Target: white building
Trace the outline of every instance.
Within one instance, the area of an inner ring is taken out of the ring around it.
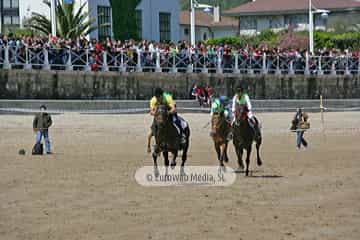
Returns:
[[[276,32],[291,27],[297,31],[307,30],[309,19],[308,15],[309,9],[309,0],[253,0],[253,1],[246,3],[232,9],[225,11],[224,15],[237,18],[239,27],[239,32],[244,35],[255,34],[267,29],[271,29]],[[352,0],[313,0],[312,3],[314,9],[324,9],[330,11],[327,18],[321,17],[321,14],[315,14],[314,19],[314,23],[315,29],[320,29],[322,30],[331,29],[333,25],[340,21],[345,21],[360,24],[360,1]]]
[[[138,19],[137,17],[138,24],[140,27],[139,32],[140,38],[148,40],[153,40],[158,42],[169,41],[175,42],[179,41],[179,9],[180,9],[178,0],[142,0],[136,8]]]
[[[95,24],[99,26],[98,30],[93,31],[89,36],[89,38],[102,39],[108,36],[113,37],[112,28],[112,15],[111,8],[109,0],[74,0],[76,8],[77,10],[82,4],[86,3],[85,11],[90,12],[90,18],[94,18],[96,20]],[[32,12],[36,12],[45,15],[50,19],[50,10],[47,5],[43,3],[43,0],[19,0],[19,8],[20,22],[20,26],[23,26],[24,20],[25,20],[31,17]]]
[[[7,30],[18,27],[20,22],[19,15],[19,0],[1,0],[0,3],[0,32],[4,34]]]
[[[204,41],[208,39],[228,37],[237,36],[238,32],[238,20],[234,18],[220,16],[220,13],[214,14],[206,13],[201,10],[197,10],[195,16],[195,41]],[[181,40],[190,41],[190,11],[182,11],[180,14],[180,34]]]

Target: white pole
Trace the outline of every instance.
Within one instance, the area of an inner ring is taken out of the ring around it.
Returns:
[[[190,30],[191,34],[191,45],[194,46],[195,46],[195,11],[194,0],[190,0],[190,24],[191,32]]]
[[[314,35],[313,37],[314,32],[313,17],[312,4],[312,0],[309,0],[309,50],[311,54],[314,52]]]
[[[50,13],[51,17],[51,30],[52,36],[56,36],[56,0],[51,0],[51,15]]]

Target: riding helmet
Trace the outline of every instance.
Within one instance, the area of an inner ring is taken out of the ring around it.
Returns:
[[[163,90],[160,88],[156,88],[155,91],[155,96],[158,97],[162,96],[163,94]]]
[[[220,98],[219,99],[222,104],[227,104],[228,100],[228,97],[226,96],[220,96]]]
[[[243,93],[244,89],[244,86],[241,84],[239,84],[236,88],[236,90],[237,92],[242,91]]]

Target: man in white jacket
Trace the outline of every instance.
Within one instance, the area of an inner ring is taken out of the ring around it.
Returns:
[[[233,116],[235,116],[236,112],[240,106],[246,106],[248,111],[247,116],[248,114],[248,118],[249,124],[253,129],[256,137],[257,138],[261,137],[261,134],[259,124],[252,112],[252,107],[250,99],[248,95],[244,90],[244,89],[241,85],[236,88],[236,93],[233,98],[232,103],[232,108]]]

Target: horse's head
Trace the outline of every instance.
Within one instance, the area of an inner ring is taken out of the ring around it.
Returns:
[[[165,105],[160,105],[156,108],[155,117],[154,115],[155,122],[158,126],[162,126],[166,124],[168,120],[168,107]]]
[[[246,105],[240,105],[239,107],[238,105],[237,111],[236,109],[235,116],[237,121],[244,121],[248,119],[248,113],[249,111]]]
[[[235,112],[235,125],[239,126],[243,124],[247,124],[248,122],[248,114],[249,110],[248,110],[247,106],[243,105],[240,105]]]
[[[223,114],[215,113],[212,116],[211,120],[211,124],[212,130],[217,132],[217,130],[218,132],[223,125],[225,120],[225,118]]]

